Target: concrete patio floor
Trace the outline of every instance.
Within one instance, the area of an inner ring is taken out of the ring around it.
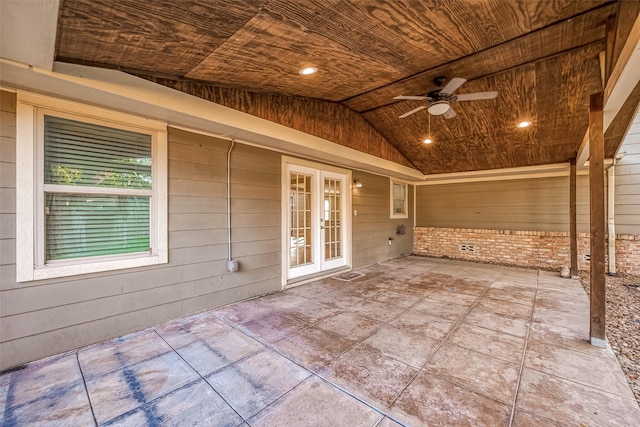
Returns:
[[[640,411],[611,349],[599,349],[588,345],[588,298],[578,281],[559,278],[556,273],[430,258],[407,257],[355,270],[363,276],[349,281],[330,278],[171,322],[130,335],[29,364],[25,368],[0,375],[0,402],[2,425],[96,425],[315,426],[480,425],[499,426],[594,425],[640,426]]]

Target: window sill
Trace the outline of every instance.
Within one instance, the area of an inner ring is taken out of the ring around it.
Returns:
[[[156,265],[167,263],[167,258],[159,255],[142,256],[81,263],[68,264],[68,263],[53,264],[41,267],[31,269],[23,274],[18,273],[18,282],[24,282],[41,280],[79,275],[93,273]]]
[[[390,219],[406,219],[408,218],[408,214],[395,214],[390,216]]]

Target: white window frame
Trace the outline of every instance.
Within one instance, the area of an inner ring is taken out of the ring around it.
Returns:
[[[408,192],[409,188],[407,183],[390,179],[390,219],[403,218],[408,218],[408,202],[409,196]],[[403,213],[399,214],[394,212],[394,185],[400,185],[404,186],[405,190],[404,195],[405,193]]]
[[[16,248],[16,274],[18,282],[24,282],[168,263],[167,155],[167,124],[101,108],[38,95],[19,92],[16,113],[16,194],[17,231]],[[151,135],[152,148],[152,188],[150,196],[150,252],[102,256],[45,262],[44,245],[45,236],[44,223],[44,114]]]

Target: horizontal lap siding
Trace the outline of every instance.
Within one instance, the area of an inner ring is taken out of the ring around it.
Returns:
[[[19,284],[15,282],[15,96],[1,91],[2,97],[0,196],[0,345],[0,369],[124,334],[168,320],[280,289],[281,283],[280,250],[280,154],[240,144],[233,149],[231,165],[232,219],[232,257],[240,262],[240,272],[226,273],[227,248],[226,187],[226,155],[230,142],[169,128],[169,264]]]
[[[529,179],[417,186],[417,226],[450,228],[544,231],[569,231],[569,179],[565,177]],[[589,206],[587,176],[579,176],[577,194],[578,232],[588,232],[589,228],[588,210]]]
[[[640,234],[640,114],[638,114],[627,135],[620,150],[626,155],[618,161],[615,172],[615,210],[616,234]]]
[[[408,194],[409,198],[409,217],[404,219],[390,219],[390,179],[386,177],[355,171],[352,176],[359,179],[363,184],[362,188],[353,188],[352,209],[358,212],[357,216],[352,216],[353,232],[353,267],[355,268],[398,257],[402,255],[411,254],[413,250],[412,236],[413,224],[413,186],[409,186]],[[396,235],[396,227],[400,225],[405,225],[406,235]],[[393,238],[392,245],[387,244],[389,237]]]

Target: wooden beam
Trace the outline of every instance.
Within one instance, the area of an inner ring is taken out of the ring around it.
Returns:
[[[607,103],[611,95],[634,53],[640,44],[640,13],[636,12],[630,17],[625,17],[625,19],[633,18],[634,22],[628,33],[621,36],[622,38],[615,41],[614,49],[616,49],[621,46],[619,55],[616,59],[607,81],[604,98]],[[618,26],[620,26],[620,18],[619,17]],[[637,1],[633,3],[638,3]]]
[[[606,83],[611,73],[613,66],[616,32],[616,15],[612,15],[607,18],[606,25],[606,45],[605,62],[605,66],[603,82],[603,87],[606,86]]]
[[[579,272],[578,269],[578,260],[577,237],[577,210],[576,206],[577,194],[577,182],[576,159],[572,159],[570,165],[570,241],[571,273],[572,277],[577,277]]]
[[[589,171],[590,206],[590,302],[590,340],[592,345],[600,347],[606,347],[605,328],[605,313],[606,309],[605,292],[605,221],[604,172],[604,149],[603,108],[604,100],[602,92],[590,96],[589,135],[590,142]]]

